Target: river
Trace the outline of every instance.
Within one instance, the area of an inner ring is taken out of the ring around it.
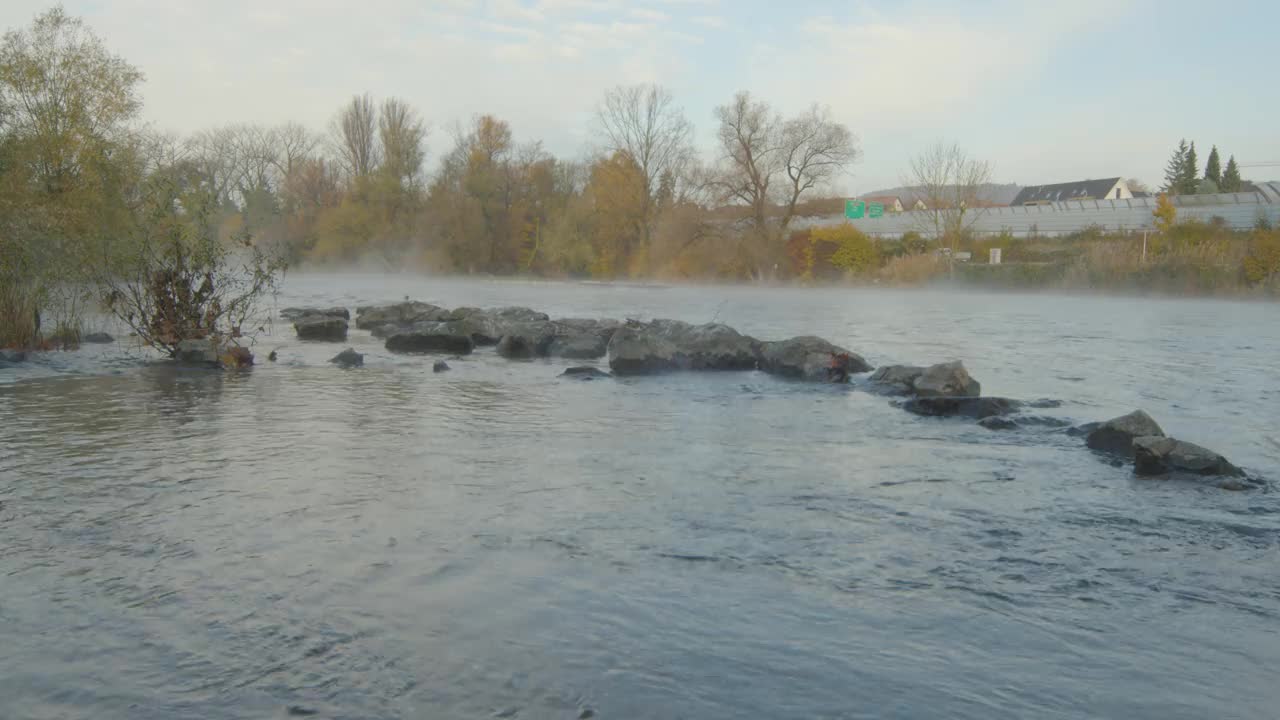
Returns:
[[[1271,718],[1280,702],[1280,494],[1136,479],[1048,425],[1000,434],[962,420],[915,417],[860,389],[790,382],[758,373],[695,373],[583,382],[556,377],[570,361],[505,361],[486,348],[434,375],[430,357],[391,355],[361,330],[347,343],[367,354],[365,368],[343,371],[325,361],[344,345],[299,344],[278,320],[250,372],[176,370],[121,342],[0,369],[0,719],[458,718]],[[527,305],[555,315],[718,320],[763,339],[815,333],[861,352],[872,364],[962,359],[988,395],[1062,400],[1043,414],[1078,423],[1146,408],[1170,434],[1208,446],[1255,473],[1280,480],[1280,307],[1266,303],[909,291],[534,283],[339,274],[291,276],[277,305],[357,305],[411,297],[449,306]]]

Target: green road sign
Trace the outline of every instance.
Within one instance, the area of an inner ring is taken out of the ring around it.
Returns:
[[[866,203],[862,201],[846,200],[845,209],[845,216],[849,219],[859,219],[865,216]]]
[[[884,204],[880,203],[869,203],[867,206],[867,213],[869,217],[874,218],[882,217],[884,213]]]

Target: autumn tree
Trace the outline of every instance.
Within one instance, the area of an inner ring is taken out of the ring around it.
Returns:
[[[1159,232],[1168,232],[1174,225],[1176,221],[1177,211],[1176,207],[1171,200],[1168,193],[1160,193],[1157,198],[1157,204],[1156,208],[1153,212],[1154,225]]]
[[[986,198],[992,175],[991,163],[973,158],[957,145],[938,141],[910,160],[909,175],[903,182],[913,189],[912,204],[922,203],[925,209],[913,214],[919,231],[954,249],[976,221]]]
[[[797,117],[784,119],[765,102],[754,99],[748,92],[739,92],[729,104],[716,108],[715,116],[718,121],[718,163],[708,181],[720,200],[742,206],[747,210],[747,232],[739,248],[739,259],[746,274],[763,277],[766,269],[782,260],[785,254],[783,242],[799,200],[808,193],[827,184],[859,156],[856,139],[847,127],[833,121],[828,110],[815,105]]]
[[[662,205],[674,200],[676,183],[681,180],[693,155],[692,140],[693,128],[674,101],[670,92],[661,86],[651,84],[618,87],[608,91],[597,109],[595,118],[596,130],[607,155],[627,154],[639,169],[644,181],[643,191],[637,196],[641,218],[639,245],[648,246],[657,212]]]

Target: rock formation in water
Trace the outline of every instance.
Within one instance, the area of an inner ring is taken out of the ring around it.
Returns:
[[[429,322],[418,323],[409,327],[397,330],[386,338],[385,347],[390,351],[401,353],[431,353],[470,354],[474,348],[473,338],[456,322]]]
[[[434,373],[446,372],[452,369],[448,364],[448,363],[442,360],[438,360],[433,363],[433,367],[432,369]]]
[[[107,333],[103,332],[93,332],[81,336],[81,342],[87,344],[109,344],[115,342],[114,337]]]
[[[826,381],[833,355],[849,355],[848,372],[859,373],[870,371],[872,367],[860,355],[815,336],[798,336],[786,340],[759,343],[759,368],[767,373],[786,377],[814,381]]]
[[[588,381],[596,379],[610,378],[613,376],[593,366],[574,366],[566,369],[561,375],[564,377],[571,377],[581,380]]]
[[[926,416],[965,417],[980,419],[1005,416],[1017,412],[1023,404],[1018,401],[1000,397],[917,397],[902,402],[903,409],[914,414]]]
[[[1201,446],[1161,435],[1155,436],[1139,437],[1133,440],[1134,472],[1139,475],[1159,475],[1178,472],[1198,475],[1244,477],[1245,473],[1218,454]]]
[[[971,377],[962,361],[950,361],[926,367],[907,365],[890,365],[879,368],[868,379],[868,387],[890,394],[915,395],[921,397],[977,397],[981,395],[981,384]]]
[[[346,340],[348,331],[348,321],[340,316],[311,314],[299,317],[292,323],[299,340],[310,341],[326,341],[339,342]]]
[[[364,355],[354,350],[354,348],[347,348],[330,359],[329,362],[344,368],[362,367],[364,363]]]
[[[1097,451],[1128,458],[1134,456],[1134,440],[1140,437],[1158,436],[1163,437],[1165,433],[1152,417],[1140,409],[1127,414],[1095,425],[1086,425],[1078,431],[1086,433],[1086,446]]]

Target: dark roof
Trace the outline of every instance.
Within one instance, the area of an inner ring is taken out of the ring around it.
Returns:
[[[1020,191],[1011,204],[1013,206],[1087,199],[1105,199],[1110,190],[1120,181],[1120,177],[1090,180],[1025,187]]]

